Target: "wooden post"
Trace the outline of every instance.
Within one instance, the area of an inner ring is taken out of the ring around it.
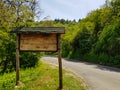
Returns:
[[[20,84],[19,83],[19,34],[16,34],[16,85]]]
[[[63,86],[62,79],[62,66],[61,53],[61,36],[62,35],[58,34],[58,56],[59,68],[59,89],[62,90]]]

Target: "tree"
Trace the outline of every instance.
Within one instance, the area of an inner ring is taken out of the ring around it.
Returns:
[[[44,20],[41,26],[44,27],[53,27],[54,25],[52,20],[46,20],[45,22]]]
[[[2,68],[2,72],[6,72],[13,71],[15,68],[15,35],[10,34],[9,31],[13,29],[13,27],[17,27],[18,28],[26,26],[32,26],[30,25],[34,23],[34,21],[35,15],[37,11],[36,10],[36,0],[1,0],[0,3],[0,12],[1,10],[0,19],[0,65],[1,67],[0,72]],[[34,58],[29,58],[28,62],[31,62],[31,65],[28,66],[34,66],[31,60],[31,59],[35,58],[36,59],[38,59],[38,55],[36,55],[32,53],[22,53],[20,57],[21,57],[21,62],[22,61],[23,61],[22,59],[25,58],[25,54],[26,55]],[[21,65],[26,66],[25,64],[27,63],[25,63]],[[36,60],[37,63],[38,60]]]
[[[114,14],[116,14],[120,12],[120,0],[112,0],[111,3],[111,7],[113,8],[114,12]]]
[[[94,49],[96,53],[106,53],[110,55],[114,56],[118,54],[120,54],[120,36],[119,38],[120,34],[120,25],[119,27],[120,22],[114,22],[114,24],[110,25],[105,27],[99,38],[99,40],[96,45],[95,49]]]

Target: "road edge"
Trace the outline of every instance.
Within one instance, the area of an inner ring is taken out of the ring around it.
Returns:
[[[83,87],[85,87],[85,90],[91,90],[90,86],[88,84],[84,79],[82,76],[80,76],[72,70],[67,68],[63,66],[63,69],[71,73],[75,79],[79,79],[82,83]],[[58,67],[58,65],[53,63],[48,62],[43,60],[40,60],[44,62],[55,66]]]

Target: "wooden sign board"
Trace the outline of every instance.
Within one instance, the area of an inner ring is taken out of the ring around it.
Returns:
[[[53,33],[49,34],[51,33],[47,34],[22,34],[21,32],[20,37],[20,51],[57,51],[57,34]]]
[[[19,55],[19,51],[58,51],[58,55],[59,67],[59,89],[62,90],[63,85],[62,80],[62,67],[61,52],[61,34],[64,34],[65,32],[64,27],[25,27],[21,28],[16,28],[11,31],[11,33],[16,33],[16,85],[19,85],[19,75],[20,77],[19,72],[20,64]]]

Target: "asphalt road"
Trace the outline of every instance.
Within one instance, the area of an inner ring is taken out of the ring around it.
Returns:
[[[100,65],[92,64],[85,62],[81,62],[76,60],[72,61],[73,60],[62,59],[63,65],[63,67],[68,69],[72,71],[78,75],[80,77],[82,77],[88,86],[89,86],[90,90],[120,90],[120,69],[116,68],[109,67]],[[55,57],[46,56],[42,57],[42,60],[46,61],[50,63],[58,65],[58,59]]]

